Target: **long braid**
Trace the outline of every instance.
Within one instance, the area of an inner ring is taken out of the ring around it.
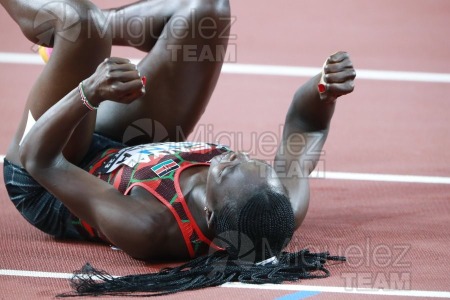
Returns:
[[[240,207],[234,203],[227,205],[218,212],[213,222],[217,237],[214,242],[220,244],[225,250],[216,251],[207,256],[199,257],[177,267],[171,268],[165,268],[155,273],[114,277],[104,271],[95,269],[88,264],[76,272],[71,281],[74,292],[58,295],[60,297],[109,295],[118,296],[156,296],[209,287],[218,286],[228,282],[237,282],[257,284],[272,283],[278,283],[303,279],[328,277],[330,273],[323,265],[328,261],[345,261],[344,257],[330,256],[328,252],[320,253],[311,253],[306,249],[293,253],[281,252],[292,236],[294,231],[294,217],[289,199],[284,195],[268,190],[263,190],[249,199]],[[274,263],[261,264],[257,263],[266,260]]]

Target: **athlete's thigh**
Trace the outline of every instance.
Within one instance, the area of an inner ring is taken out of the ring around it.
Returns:
[[[182,140],[191,132],[203,113],[217,82],[223,62],[228,41],[230,18],[228,0],[206,0],[204,1],[179,1],[180,5],[165,25],[158,40],[153,48],[138,65],[141,75],[147,77],[146,95],[129,105],[125,105],[109,102],[102,103],[98,113],[96,131],[105,135],[129,144],[167,140]],[[143,131],[149,133],[142,139],[131,139],[127,131],[133,123]]]
[[[32,6],[27,6],[23,9],[19,6],[9,12],[17,19],[26,19],[21,26],[29,21],[33,22],[32,17],[42,11],[62,17],[58,19],[42,19],[41,29],[29,34],[37,34],[36,38],[50,30],[52,35],[51,40],[53,51],[50,59],[32,87],[27,100],[21,122],[12,142],[7,156],[9,160],[19,165],[18,152],[19,143],[24,133],[25,125],[30,119],[30,114],[35,121],[51,107],[76,87],[83,80],[91,75],[102,60],[110,55],[111,40],[104,36],[93,35],[89,31],[89,21],[87,16],[94,16],[95,12],[101,13],[91,2],[83,0],[79,1],[66,0],[57,2],[38,0]],[[65,150],[65,154],[68,159],[75,163],[80,160],[89,145],[95,123],[95,112],[85,118],[72,136]],[[72,25],[72,31],[65,30],[67,20],[76,20]],[[34,14],[29,11],[33,9],[37,9]]]

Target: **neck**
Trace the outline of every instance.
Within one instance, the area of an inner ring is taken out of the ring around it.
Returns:
[[[190,211],[200,229],[207,238],[212,239],[214,238],[214,234],[212,230],[208,228],[204,209],[206,205],[206,184],[209,167],[205,166],[199,166],[197,167],[191,167],[183,171],[180,175],[179,181],[180,187]]]

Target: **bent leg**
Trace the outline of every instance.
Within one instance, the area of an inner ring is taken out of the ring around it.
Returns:
[[[203,113],[216,85],[222,66],[228,41],[230,22],[230,13],[228,0],[196,0],[186,1],[172,0],[168,1],[153,0],[135,3],[117,10],[112,20],[118,20],[112,27],[112,35],[125,32],[127,24],[136,24],[138,19],[145,20],[145,41],[140,45],[136,45],[139,41],[129,34],[120,38],[114,37],[114,44],[133,45],[142,50],[152,49],[138,65],[141,75],[147,76],[147,92],[145,96],[129,105],[107,102],[102,103],[98,111],[96,131],[119,141],[123,141],[123,134],[128,126],[139,119],[149,119],[161,123],[169,141],[182,140],[191,132]],[[138,143],[154,141],[149,136],[147,141],[141,139]],[[154,136],[162,136],[157,131]]]
[[[19,144],[23,135],[29,111],[36,120],[50,108],[78,85],[80,81],[84,80],[92,74],[101,61],[109,57],[112,43],[109,34],[101,35],[90,31],[89,27],[94,15],[102,15],[100,10],[89,1],[85,0],[73,1],[69,0],[54,2],[41,0],[39,1],[20,1],[22,5],[8,6],[8,11],[18,23],[22,30],[29,39],[33,40],[33,35],[38,34],[35,38],[39,41],[41,33],[53,32],[53,36],[49,39],[54,48],[52,56],[33,86],[30,92],[19,127],[8,150],[7,159],[20,166],[18,154]],[[72,136],[64,152],[67,159],[75,163],[79,162],[86,152],[90,143],[95,124],[95,113],[87,115]],[[28,26],[34,19],[36,15],[42,11],[59,17],[42,23],[39,30]],[[71,30],[67,30],[67,23],[72,21]]]

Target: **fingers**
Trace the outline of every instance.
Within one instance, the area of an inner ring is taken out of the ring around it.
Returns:
[[[110,58],[106,58],[104,62],[106,63],[123,64],[129,64],[132,62],[129,59],[116,57],[108,57]]]
[[[321,100],[327,102],[334,102],[339,97],[351,93],[354,89],[354,81],[356,74],[348,53],[340,51],[330,56],[325,63],[323,69],[322,76],[318,85],[318,91]]]
[[[100,66],[107,70],[108,72],[119,71],[133,71],[133,70],[137,71],[137,67],[135,64],[131,63],[129,59],[113,57],[111,58],[107,58]]]
[[[335,96],[336,97],[345,95],[350,93],[353,92],[354,88],[354,82],[352,81],[347,81],[343,83],[331,83],[327,84],[327,92],[331,95]]]
[[[327,62],[330,63],[338,63],[344,61],[345,59],[349,59],[349,54],[347,52],[343,51],[339,51],[329,57]]]
[[[131,63],[129,59],[114,57],[105,59],[99,66],[95,74],[93,75],[97,93],[99,98],[103,100],[109,100],[124,103],[129,103],[145,94],[145,78],[141,78],[140,73],[136,65]]]
[[[340,72],[344,70],[344,69],[353,68],[353,65],[347,52],[342,52],[342,51],[334,54],[330,56],[327,60],[325,64],[324,71],[326,74]]]
[[[325,74],[325,76],[324,78],[327,83],[343,83],[349,80],[351,80],[355,79],[356,75],[356,71],[355,70],[350,68],[351,69],[344,69],[344,71],[339,72],[335,73],[331,73]]]
[[[113,57],[104,61],[107,65],[107,72],[108,72],[106,76],[108,81],[112,83],[116,81],[126,82],[139,79],[141,80],[141,83],[145,83],[140,79],[142,79],[139,71],[136,65],[131,63],[128,59]]]
[[[110,72],[115,71],[136,71],[138,70],[136,65],[131,63],[121,64],[110,63],[112,64],[108,65],[108,69]]]
[[[99,66],[99,68],[102,68],[108,71],[121,71],[119,70],[126,71],[137,70],[137,69],[136,65],[132,64],[130,60],[125,58],[113,57],[109,57],[111,58],[106,58]]]
[[[129,103],[144,95],[145,93],[145,89],[143,86],[142,80],[140,78],[125,82],[118,82],[110,86],[111,92],[114,97],[110,100],[115,100],[122,103]]]
[[[134,80],[139,79],[141,78],[139,73],[138,70],[132,70],[130,71],[114,71],[110,72],[108,80],[112,83],[112,82],[117,81],[126,82]]]
[[[326,74],[340,72],[345,69],[348,69],[353,68],[353,65],[350,59],[344,59],[343,61],[337,62],[336,63],[332,62],[327,62],[327,64],[325,66],[324,70]]]

